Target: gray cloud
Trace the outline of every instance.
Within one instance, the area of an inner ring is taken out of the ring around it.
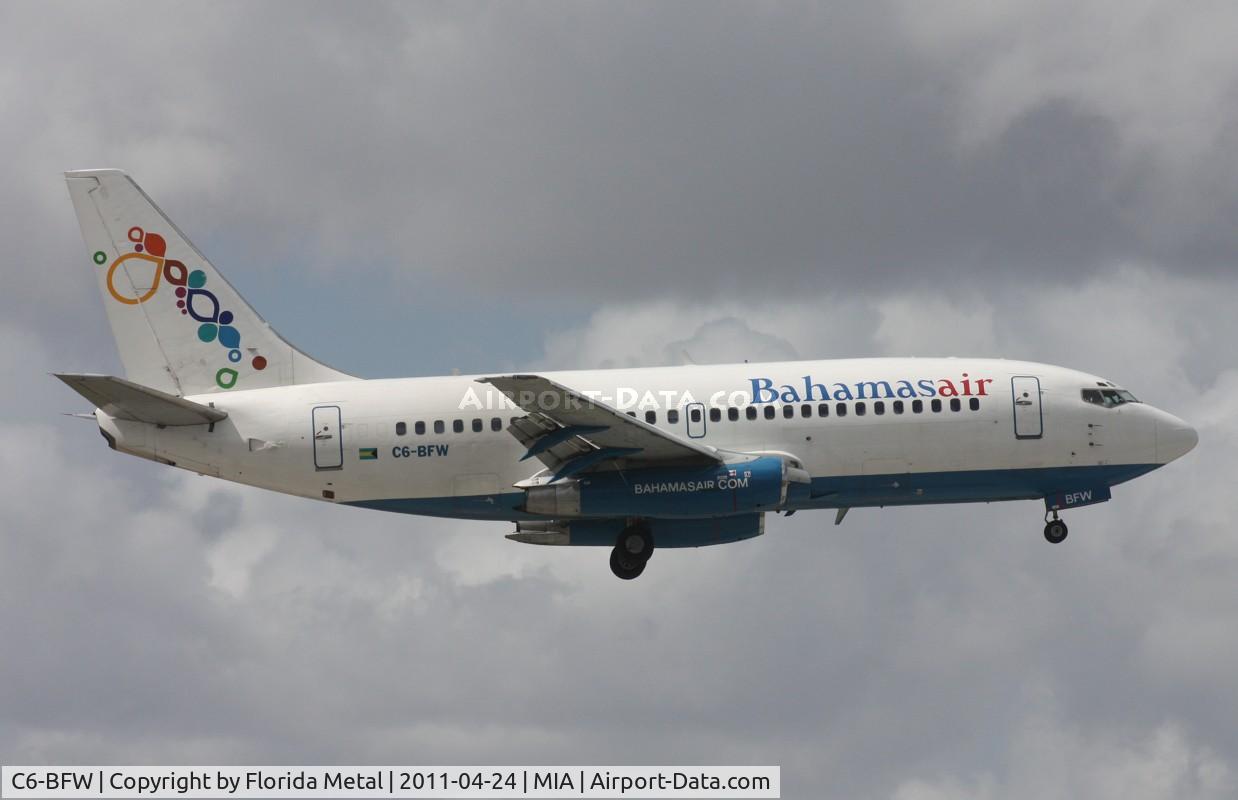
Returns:
[[[1084,13],[1080,33],[1041,35],[1056,7],[969,21],[970,8],[932,16],[920,7],[875,3],[830,7],[790,4],[703,14],[700,6],[369,6],[342,19],[330,5],[301,5],[293,15],[278,5],[156,5],[98,9],[40,5],[7,7],[7,29],[24,31],[7,53],[6,106],[28,124],[9,128],[5,138],[31,156],[17,166],[42,211],[62,216],[62,192],[50,175],[60,167],[98,160],[127,166],[226,261],[261,270],[286,261],[306,264],[311,274],[374,280],[394,273],[405,290],[431,278],[472,294],[600,296],[596,292],[722,296],[739,288],[778,297],[788,283],[861,288],[896,282],[934,283],[967,275],[984,284],[1070,276],[1126,260],[1154,260],[1177,269],[1213,271],[1230,263],[1235,199],[1227,155],[1234,125],[1228,97],[1238,70],[1219,31],[1235,28],[1227,8],[1143,16],[1115,31],[1112,47],[1092,47],[1088,31],[1127,14]],[[1194,36],[1201,40],[1202,55],[1168,58]],[[61,40],[64,58],[47,59],[42,42]],[[18,217],[7,234],[30,229]]]

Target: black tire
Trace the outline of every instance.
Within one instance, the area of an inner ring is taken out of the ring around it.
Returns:
[[[1053,544],[1059,544],[1067,538],[1068,533],[1068,529],[1065,523],[1061,520],[1052,520],[1046,524],[1044,531],[1044,536],[1047,541]]]
[[[649,560],[655,548],[654,540],[648,527],[639,524],[627,527],[620,534],[616,543],[616,549],[621,551],[628,556],[644,562]]]
[[[632,580],[640,576],[643,572],[647,563],[647,559],[638,559],[625,554],[618,546],[611,550],[610,565],[613,573],[622,580]]]

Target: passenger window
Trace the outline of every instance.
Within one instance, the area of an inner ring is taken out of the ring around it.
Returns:
[[[854,408],[856,416],[864,416],[866,413],[866,403],[862,402],[856,402]]]
[[[635,411],[629,411],[625,412],[629,417],[635,418],[637,415]]]
[[[679,411],[675,409],[671,409],[667,411],[667,422],[670,424],[677,424],[679,420]]]
[[[794,406],[789,405],[785,405],[783,408],[783,417],[786,419],[790,419],[794,418],[795,414],[795,410]]]
[[[883,415],[885,412],[885,405],[883,401],[875,401],[874,404],[874,413],[877,415]]]
[[[969,406],[970,410],[975,411],[979,410],[980,406],[980,402],[977,397],[973,397],[969,399]]]
[[[702,416],[700,408],[695,407],[690,410],[689,415],[691,422],[698,423],[702,421]]]
[[[721,419],[721,410],[717,408],[711,408],[709,411],[709,418],[711,422],[719,422]]]
[[[959,398],[955,397],[950,399],[950,407],[952,412],[957,412],[961,410],[961,402]]]
[[[809,404],[805,404],[801,406],[801,417],[808,418],[812,416],[812,406]]]
[[[757,410],[755,406],[747,406],[745,410],[745,415],[748,420],[756,420],[758,415]]]
[[[464,429],[464,424],[462,420],[457,419],[452,422],[453,432],[458,433],[462,433]]]
[[[846,404],[841,402],[836,404],[835,411],[837,417],[845,417],[847,413],[847,408]]]
[[[942,403],[940,399],[934,398],[931,402],[931,408],[934,413],[941,412],[942,410]]]
[[[502,421],[500,417],[495,417],[491,419],[491,430],[494,432],[500,432],[502,429]]]
[[[472,428],[473,432],[478,433],[482,432],[484,427],[483,421],[479,418],[475,418],[472,422]]]
[[[824,418],[829,416],[829,407],[828,403],[820,403],[817,410],[818,412],[818,416]]]
[[[441,434],[445,432],[445,425],[444,421],[440,420],[436,420],[433,424],[433,429],[435,434]]]
[[[912,413],[918,414],[923,412],[923,401],[919,399],[915,399],[912,403]]]
[[[424,435],[426,431],[426,425],[424,421],[417,421],[414,426],[415,433],[418,435]]]
[[[406,435],[407,431],[407,427],[405,422],[397,422],[395,426],[395,431],[397,436],[402,436]]]
[[[737,421],[739,418],[739,408],[732,407],[727,410],[728,421]]]
[[[904,414],[904,404],[902,400],[895,400],[892,404],[892,409],[894,414],[899,415]]]
[[[657,415],[655,411],[650,410],[645,412],[645,421],[649,424],[656,424],[657,420]]]
[[[764,408],[764,415],[765,419],[770,420],[774,419],[776,413],[774,407],[770,405],[766,405]]]

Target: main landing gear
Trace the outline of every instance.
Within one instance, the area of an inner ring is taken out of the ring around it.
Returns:
[[[625,528],[620,534],[610,557],[610,565],[613,573],[620,579],[631,580],[641,575],[654,550],[654,541],[648,527],[638,523]]]
[[[1046,513],[1046,524],[1044,530],[1044,536],[1047,541],[1053,544],[1059,544],[1067,538],[1068,532],[1067,524],[1059,518],[1056,510]],[[1053,515],[1051,521],[1048,517],[1050,513]]]

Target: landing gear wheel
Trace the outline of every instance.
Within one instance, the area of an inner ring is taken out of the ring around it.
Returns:
[[[655,544],[648,527],[640,524],[635,524],[624,529],[620,534],[616,543],[616,549],[622,552],[625,558],[634,559],[645,563],[652,556]]]
[[[622,550],[620,546],[616,546],[612,551],[610,558],[610,566],[616,577],[625,580],[631,580],[642,575],[648,560],[634,557]]]
[[[618,577],[625,580],[631,580],[639,576],[643,571],[654,550],[654,542],[648,527],[640,523],[627,526],[620,534],[612,551],[610,561],[612,572]]]
[[[1067,538],[1068,533],[1068,529],[1065,523],[1059,519],[1053,519],[1046,524],[1044,530],[1044,536],[1047,541],[1053,544],[1059,544]]]

